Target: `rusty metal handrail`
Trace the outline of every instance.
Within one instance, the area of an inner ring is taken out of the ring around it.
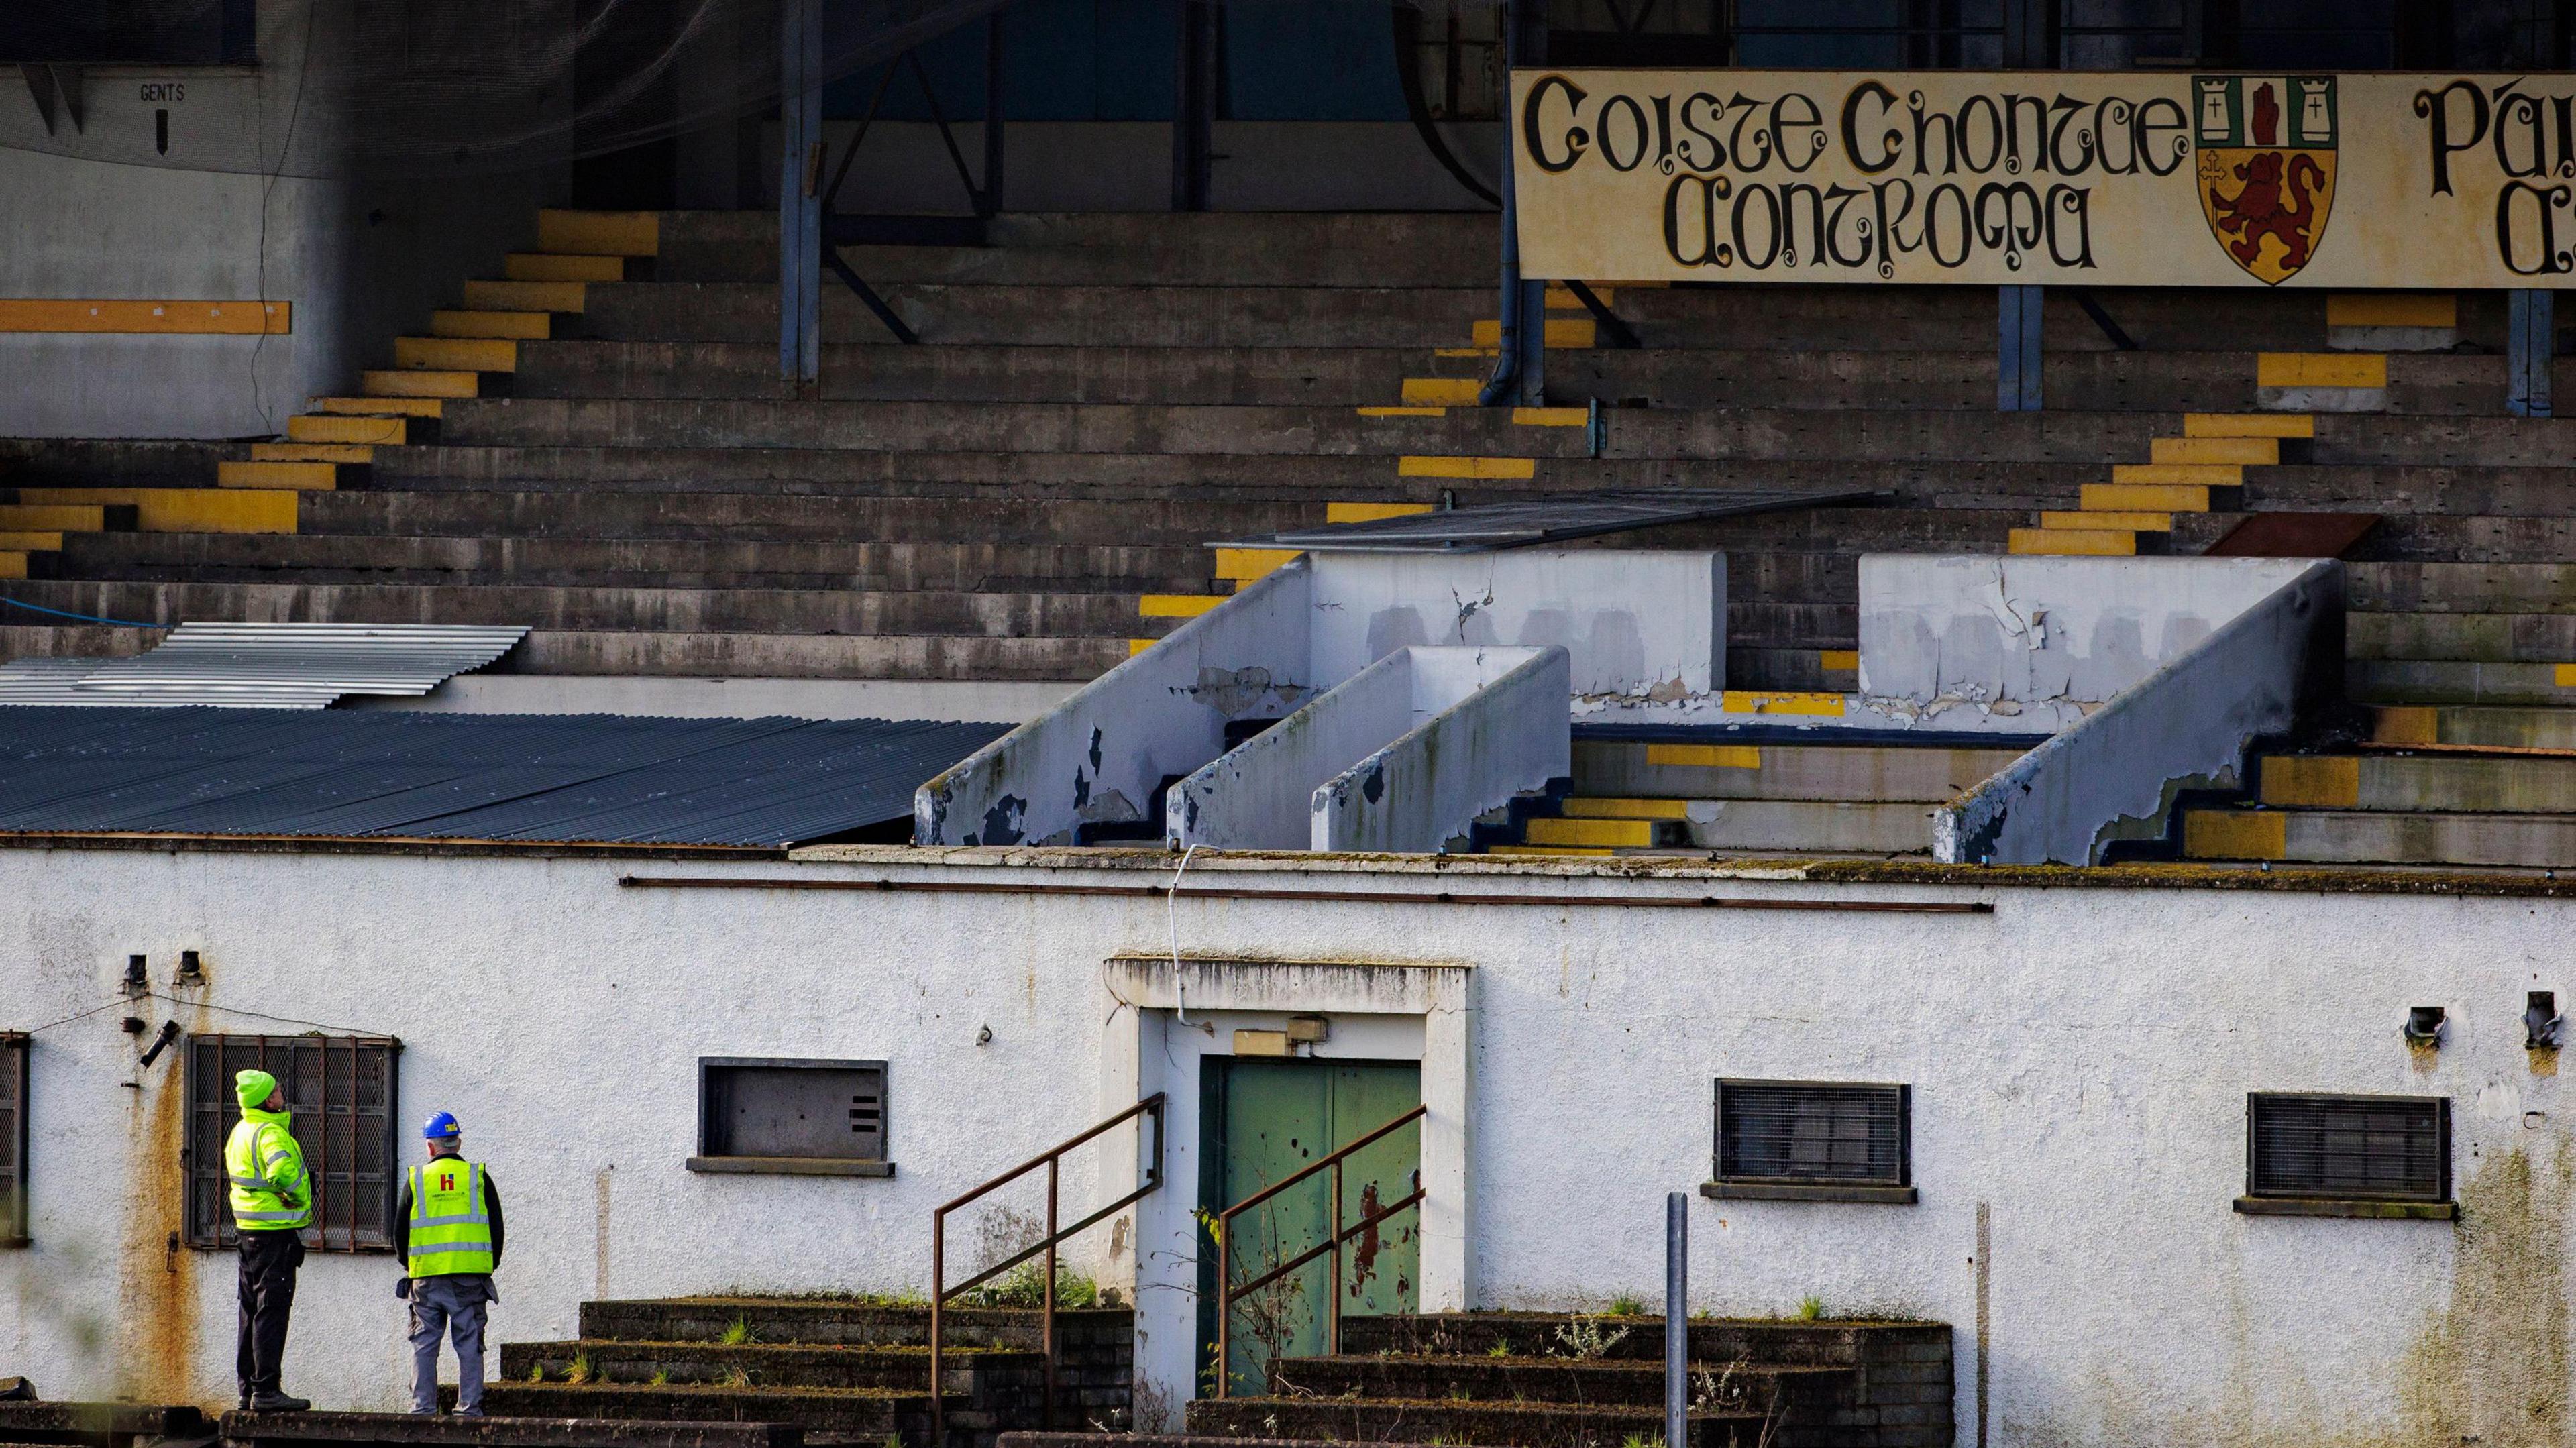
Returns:
[[[1042,1425],[1052,1428],[1056,1396],[1056,1314],[1057,1248],[1061,1243],[1151,1194],[1162,1182],[1165,1093],[1158,1092],[934,1209],[929,1339],[929,1379],[933,1447],[944,1444],[943,1316],[947,1300],[981,1285],[1040,1254],[1044,1257],[1041,1327],[1043,1382]],[[1043,1166],[1046,1170],[1046,1237],[1038,1243],[951,1288],[945,1282],[945,1222],[949,1214]],[[1140,1116],[1151,1116],[1152,1146],[1143,1186],[1066,1227],[1058,1228],[1060,1160],[1067,1153]]]
[[[1343,1162],[1358,1151],[1427,1116],[1427,1106],[1419,1105],[1272,1185],[1215,1214],[1213,1232],[1218,1258],[1218,1312],[1215,1373],[1217,1398],[1231,1396],[1230,1356],[1232,1303],[1237,1295],[1258,1291],[1328,1253],[1334,1259],[1326,1322],[1326,1354],[1339,1353],[1343,1244],[1402,1212],[1416,1207],[1426,1199],[1417,1168],[1413,1192],[1346,1228],[1342,1222]],[[1330,1171],[1332,1231],[1322,1243],[1246,1282],[1234,1283],[1230,1243],[1234,1218],[1321,1172]]]

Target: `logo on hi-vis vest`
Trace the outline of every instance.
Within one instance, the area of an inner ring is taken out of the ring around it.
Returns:
[[[453,1173],[441,1173],[439,1177],[438,1190],[442,1192],[451,1192],[455,1190],[455,1177]]]
[[[2278,283],[2307,266],[2323,236],[2334,196],[2337,136],[2336,81],[2332,76],[2194,76],[2194,131],[2200,203],[2215,237],[2240,268],[2268,285]]]

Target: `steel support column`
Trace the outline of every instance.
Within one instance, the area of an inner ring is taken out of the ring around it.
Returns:
[[[1212,207],[1213,125],[1217,110],[1219,80],[1218,9],[1206,0],[1184,0],[1180,7],[1173,131],[1172,210],[1203,213]]]
[[[2546,290],[2518,289],[2508,292],[2508,413],[2515,416],[2546,418],[2552,416],[2551,378],[2555,349],[2554,293]]]
[[[1507,114],[1502,131],[1499,355],[1495,372],[1478,397],[1483,406],[1545,404],[1545,282],[1522,276],[1518,239],[1515,170],[1517,118]],[[1544,0],[1506,0],[1503,24],[1507,71],[1546,64],[1546,22]]]
[[[2043,410],[2043,286],[1999,286],[1999,333],[1997,410],[2006,412]]]
[[[780,0],[781,148],[779,179],[780,355],[782,389],[790,393],[811,393],[819,382],[819,298],[822,281],[822,174],[824,147],[822,120],[822,0]]]

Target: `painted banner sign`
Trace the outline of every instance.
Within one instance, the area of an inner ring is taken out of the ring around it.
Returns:
[[[1526,275],[1608,281],[1648,280],[2467,289],[2565,286],[2576,273],[2576,77],[2278,74],[1563,70],[1515,72],[1513,83],[1520,248]]]

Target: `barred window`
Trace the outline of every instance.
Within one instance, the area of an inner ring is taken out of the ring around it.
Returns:
[[[701,1058],[699,1151],[686,1162],[692,1171],[865,1176],[892,1176],[886,1143],[886,1065],[883,1061],[777,1058]]]
[[[400,1042],[391,1038],[309,1036],[191,1035],[186,1043],[185,1089],[189,1110],[185,1160],[188,1242],[195,1247],[218,1250],[236,1244],[224,1160],[226,1141],[241,1117],[233,1087],[236,1073],[254,1068],[275,1075],[293,1116],[291,1126],[316,1189],[315,1224],[302,1233],[308,1250],[346,1252],[390,1251],[399,1166],[395,1128]]]
[[[2247,1107],[2248,1198],[2311,1198],[2390,1202],[2446,1203],[2451,1196],[2449,1101],[2440,1097],[2250,1093]]]
[[[1779,1195],[1785,1190],[1812,1188],[1824,1195],[1852,1195],[1854,1199],[1910,1201],[1910,1088],[1903,1085],[1740,1080],[1716,1082],[1715,1186],[1757,1189],[1711,1191],[1718,1196]]]
[[[18,1032],[0,1032],[0,1248],[27,1246],[30,1240],[30,1211],[28,1191],[29,1111],[28,1035]]]

